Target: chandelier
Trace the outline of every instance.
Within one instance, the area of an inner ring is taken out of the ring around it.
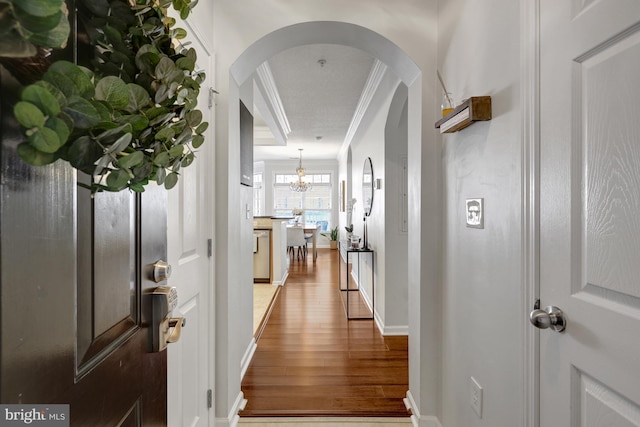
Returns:
[[[296,170],[298,178],[298,181],[291,182],[289,187],[291,191],[300,192],[306,192],[312,188],[311,184],[303,181],[302,179],[305,175],[304,167],[303,169],[302,164],[302,150],[304,149],[299,149],[300,153],[299,158],[299,165]]]

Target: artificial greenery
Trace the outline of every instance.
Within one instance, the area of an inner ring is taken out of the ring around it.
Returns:
[[[329,233],[321,233],[322,236],[329,238],[329,240],[333,241],[337,241],[338,239],[338,228],[337,226],[329,231],[331,232]]]
[[[60,48],[66,45],[70,30],[67,7],[63,0],[0,0],[0,57],[31,57],[36,55],[38,46],[46,48]]]
[[[117,191],[127,188],[140,193],[151,180],[169,189],[176,185],[180,169],[192,164],[195,150],[202,145],[208,124],[202,121],[202,112],[196,109],[198,94],[205,75],[195,70],[196,52],[176,42],[186,36],[185,30],[175,27],[175,20],[167,16],[167,7],[172,5],[185,19],[195,4],[189,0],[137,0],[131,4],[126,0],[86,0],[80,3],[79,14],[95,49],[95,58],[87,68],[63,60],[52,63],[40,81],[24,88],[20,101],[14,107],[15,117],[24,129],[27,140],[18,146],[18,153],[24,161],[33,165],[44,165],[62,158],[79,170],[92,174],[91,191]]]

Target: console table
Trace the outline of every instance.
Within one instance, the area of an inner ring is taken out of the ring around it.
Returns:
[[[341,260],[339,260],[339,269],[338,273],[339,277],[339,282],[338,282],[340,291],[346,292],[346,314],[348,320],[369,320],[374,319],[375,284],[374,279],[374,250],[367,248],[353,248],[349,241],[344,240],[339,242],[338,257],[341,257],[341,251],[344,250],[346,255],[346,288],[342,286]],[[352,288],[349,285],[349,263],[350,255],[357,255],[358,259],[358,280],[361,281],[360,268],[360,258],[362,254],[369,254],[371,258],[371,281],[372,285],[371,300],[371,316],[364,317],[358,316],[351,316],[350,311],[349,298],[350,292],[360,292],[360,284],[358,283],[356,287]]]

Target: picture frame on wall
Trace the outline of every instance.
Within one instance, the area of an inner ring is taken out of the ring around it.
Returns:
[[[251,187],[253,187],[253,116],[243,102],[240,102],[240,184]]]

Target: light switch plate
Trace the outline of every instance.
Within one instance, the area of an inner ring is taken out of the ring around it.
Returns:
[[[466,226],[471,228],[475,228],[484,229],[484,198],[472,198],[470,199],[466,199],[466,207],[465,211],[466,219]]]

